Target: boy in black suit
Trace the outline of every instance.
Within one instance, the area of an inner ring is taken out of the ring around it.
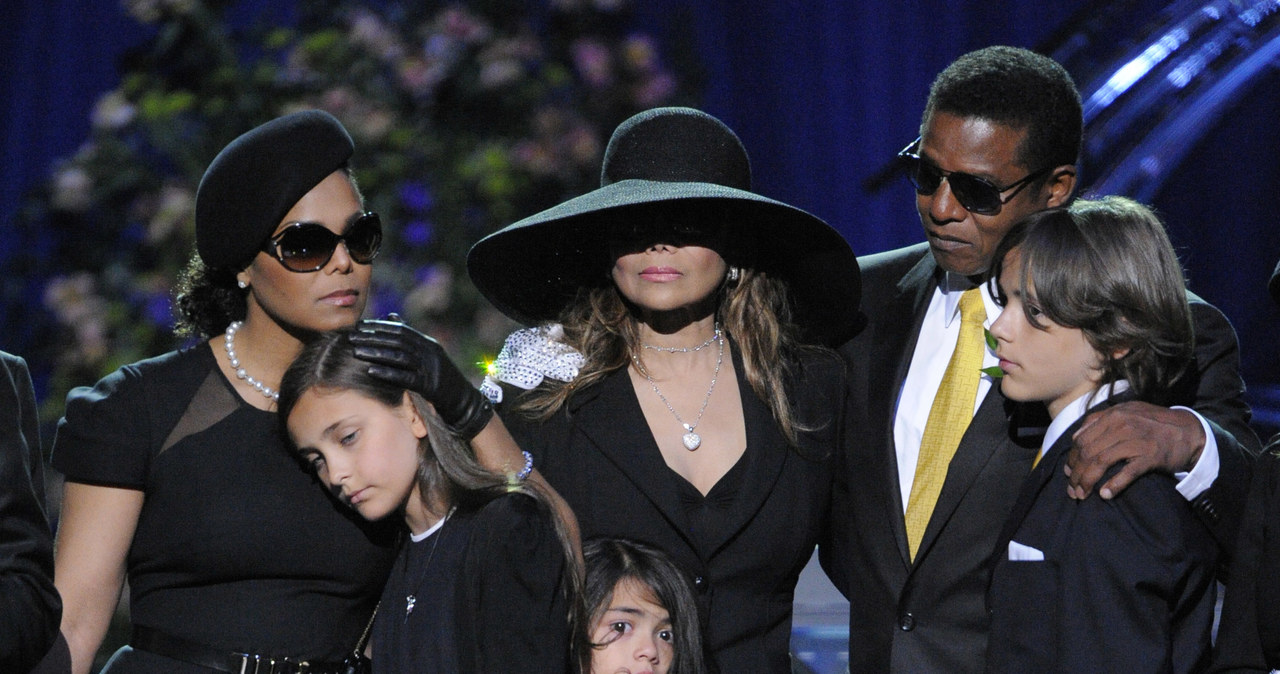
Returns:
[[[1148,472],[1111,500],[1069,498],[1064,467],[1073,432],[1092,414],[1132,399],[1164,404],[1179,378],[1188,375],[1195,340],[1180,264],[1159,220],[1145,207],[1119,196],[1034,214],[1011,230],[997,250],[993,270],[1003,311],[990,328],[1002,372],[999,388],[1012,401],[1044,402],[1052,419],[1030,475],[1025,480],[996,550],[988,601],[992,617],[987,672],[1199,672],[1208,664],[1215,593],[1216,546],[1169,475]]]

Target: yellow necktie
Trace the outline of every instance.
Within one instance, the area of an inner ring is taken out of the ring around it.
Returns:
[[[910,555],[914,558],[946,477],[949,464],[968,425],[972,419],[985,350],[983,324],[986,318],[985,309],[979,289],[973,288],[964,292],[959,302],[961,324],[957,343],[931,408],[922,438],[916,469],[906,512],[906,524]]]

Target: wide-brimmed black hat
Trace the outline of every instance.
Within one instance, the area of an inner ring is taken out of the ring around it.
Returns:
[[[248,264],[287,213],[302,197],[333,172],[346,166],[354,150],[352,139],[340,122],[329,113],[318,110],[304,110],[280,117],[247,131],[227,145],[209,165],[198,187],[195,218],[197,250],[205,264],[211,267]]]
[[[641,112],[618,125],[605,151],[600,188],[519,221],[478,241],[467,256],[470,278],[486,298],[505,315],[528,325],[555,319],[581,288],[609,283],[611,236],[630,228],[663,221],[710,222],[722,227],[725,246],[719,251],[729,264],[750,268],[782,278],[787,283],[795,320],[807,341],[835,345],[853,336],[860,297],[860,275],[855,255],[843,237],[821,219],[793,206],[753,193],[749,158],[736,134],[715,117],[691,108],[667,107]]]

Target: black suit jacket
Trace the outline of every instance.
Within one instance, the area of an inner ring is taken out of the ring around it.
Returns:
[[[1241,525],[1235,559],[1231,566],[1214,659],[1213,672],[1266,672],[1280,668],[1280,435],[1276,435],[1259,459]]]
[[[908,553],[893,434],[896,404],[939,273],[926,244],[862,257],[864,330],[839,350],[848,365],[850,387],[846,417],[847,441],[833,491],[832,538],[822,546],[822,563],[835,584],[850,600],[850,668],[852,672],[974,672],[983,671],[989,621],[984,599],[989,580],[991,552],[1039,446],[1040,434],[1047,423],[1040,406],[1020,406],[1004,399],[996,386],[988,393],[960,443],[914,563]],[[1192,406],[1210,419],[1222,458],[1218,481],[1192,504],[1225,547],[1232,541],[1258,440],[1249,427],[1234,332],[1220,312],[1197,298],[1191,305],[1197,333],[1197,385]]]
[[[988,603],[992,618],[986,671],[993,673],[1047,672],[1184,673],[1200,672],[1208,665],[1215,599],[1214,564],[1218,548],[1168,475],[1147,473],[1110,501],[1094,496],[1079,502],[1066,495],[1067,478],[1062,470],[1078,420],[1061,435],[1025,481],[995,548]],[[1042,552],[1042,561],[1009,560],[1010,540]],[[1123,401],[1124,393],[1102,406]]]
[[[62,610],[60,598],[53,584],[53,556],[51,532],[44,513],[44,490],[43,463],[32,382],[25,363],[21,358],[0,352],[0,672],[25,672],[32,668],[49,649],[57,635]]]
[[[719,505],[709,538],[691,535],[689,518],[677,490],[678,475],[666,465],[648,427],[627,374],[621,369],[597,384],[575,393],[561,411],[545,424],[531,424],[504,412],[504,420],[522,447],[534,454],[536,467],[572,507],[580,522],[583,537],[611,536],[643,541],[666,551],[692,582],[704,624],[704,640],[721,672],[790,673],[788,654],[794,587],[826,523],[833,459],[840,437],[840,416],[845,388],[840,359],[827,352],[805,357],[789,389],[799,419],[814,430],[803,433],[799,450],[787,446],[768,409],[741,376],[743,366],[734,349],[734,360],[746,423],[747,449],[735,470],[743,470],[737,494]]]

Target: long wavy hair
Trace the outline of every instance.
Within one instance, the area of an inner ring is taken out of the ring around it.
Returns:
[[[522,493],[534,499],[551,519],[565,556],[564,586],[570,608],[570,622],[567,628],[575,629],[581,613],[580,604],[581,572],[569,529],[540,487],[528,482],[512,483],[506,476],[489,470],[480,464],[468,443],[446,427],[426,400],[416,393],[407,391],[415,409],[427,425],[427,436],[419,442],[418,455],[417,487],[424,498],[433,493],[443,495],[448,503],[467,509],[476,509],[493,500],[512,492]],[[368,375],[368,363],[357,359],[350,339],[351,327],[320,334],[306,345],[284,374],[279,391],[278,416],[282,434],[288,438],[286,423],[291,412],[304,392],[315,388],[354,392],[393,408],[402,404],[406,390]]]
[[[793,446],[798,445],[798,434],[806,429],[796,417],[785,387],[802,350],[822,348],[801,345],[792,319],[785,281],[759,271],[743,267],[738,282],[722,281],[715,319],[739,349],[744,369],[743,375],[757,396],[768,405],[785,438]],[[609,285],[580,290],[576,299],[568,305],[559,318],[564,334],[564,342],[584,355],[585,362],[577,378],[568,383],[549,380],[518,398],[514,405],[515,412],[536,420],[546,420],[560,410],[576,390],[590,386],[631,363],[633,356],[640,353],[640,323],[614,285]]]
[[[671,621],[673,658],[668,674],[706,674],[706,667],[697,605],[687,579],[664,552],[648,545],[624,539],[604,538],[591,540],[584,544],[585,574],[583,589],[584,621],[572,640],[576,660],[582,674],[590,674],[592,653],[607,646],[609,642],[597,643],[592,640],[594,625],[606,611],[617,587],[624,582],[633,582],[644,592],[650,595],[649,600],[667,610]]]

